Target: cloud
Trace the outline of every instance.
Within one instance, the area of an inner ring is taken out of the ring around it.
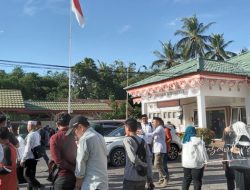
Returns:
[[[173,27],[177,25],[177,21],[178,22],[182,19],[178,18],[175,18],[175,19],[168,22],[167,21],[167,26]]]
[[[23,8],[24,13],[30,16],[32,16],[38,12],[40,8],[41,9],[42,8],[41,5],[41,1],[39,0],[27,0],[24,6],[24,10]]]
[[[125,25],[121,27],[119,31],[120,34],[124,33],[130,30],[131,28],[131,26],[129,25]]]
[[[56,12],[60,12],[57,10],[60,9],[60,4],[63,4],[65,0],[26,0],[25,4],[24,5],[23,10],[24,14],[31,16],[32,16],[36,14],[41,11],[50,9]]]

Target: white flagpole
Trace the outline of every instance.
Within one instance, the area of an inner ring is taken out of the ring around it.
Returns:
[[[68,112],[70,115],[71,111],[71,43],[72,39],[71,34],[72,32],[71,19],[72,21],[71,16],[72,18],[71,13],[72,5],[72,1],[68,1],[70,2],[69,17],[69,53],[68,57],[69,55],[68,59],[69,63],[68,78],[69,76],[68,83],[69,83],[68,86]]]
[[[128,93],[126,90],[126,121],[128,118]],[[126,75],[127,81],[127,88],[128,86],[128,77],[129,67],[127,67],[127,74],[126,72],[127,77]]]

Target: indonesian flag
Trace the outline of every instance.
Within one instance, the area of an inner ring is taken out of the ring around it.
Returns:
[[[84,18],[83,13],[81,9],[81,6],[79,0],[71,0],[72,4],[72,10],[74,13],[78,22],[81,27],[84,27]]]

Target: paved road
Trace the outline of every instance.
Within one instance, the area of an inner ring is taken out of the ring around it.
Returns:
[[[209,164],[204,174],[202,190],[225,190],[226,188],[226,181],[224,176],[224,172],[222,168],[222,166],[220,162],[216,162]],[[182,181],[183,175],[183,170],[181,166],[180,159],[174,162],[169,162],[170,180],[169,184],[167,188],[163,188],[161,189],[174,190],[180,190],[181,188]],[[117,168],[109,167],[108,171],[109,175],[109,184],[110,190],[121,190],[122,188],[122,182],[124,170],[124,168]],[[46,169],[44,160],[40,160],[38,164],[37,171],[37,179],[42,183],[46,185],[46,189],[49,190],[49,182],[46,180],[48,173],[43,171],[47,170]],[[218,161],[222,158],[222,154],[215,154],[217,155],[210,156],[211,161]],[[154,171],[154,181],[157,181],[158,177],[158,176],[155,170]],[[20,185],[20,190],[25,190],[26,184],[22,184],[24,185]],[[193,190],[193,187],[191,187],[190,190]]]

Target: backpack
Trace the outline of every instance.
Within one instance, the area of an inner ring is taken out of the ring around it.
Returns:
[[[49,141],[49,136],[47,131],[43,128],[42,128],[37,131],[39,132],[41,139],[41,145],[43,146],[47,146]]]
[[[228,164],[231,169],[242,170],[250,169],[250,140],[247,136],[243,135],[242,135],[237,142],[235,142],[233,146],[234,146],[239,149],[239,153],[234,153],[230,151],[227,152],[227,159],[230,160]],[[229,146],[229,151],[231,148],[231,146]]]
[[[132,139],[136,142],[138,147],[136,151],[136,154],[141,161],[145,163],[147,163],[146,158],[147,152],[146,154],[145,142],[143,138],[140,144],[137,139],[135,138],[137,137],[131,136]],[[135,166],[136,172],[137,170],[138,175],[142,176],[146,176],[147,174],[147,165],[146,167],[139,164]]]
[[[44,156],[45,155],[45,151],[43,147],[40,145],[39,145],[35,147],[31,149],[31,150],[33,154],[35,159],[38,159]]]

